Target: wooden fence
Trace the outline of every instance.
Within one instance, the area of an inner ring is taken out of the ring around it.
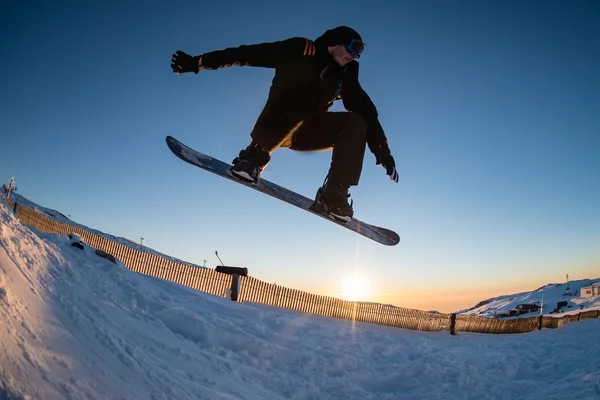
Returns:
[[[19,205],[15,206],[14,202],[9,202],[19,219],[24,223],[36,229],[41,232],[59,234],[66,234],[75,233],[86,243],[94,248],[99,249],[115,257],[125,266],[133,271],[174,282],[195,289],[215,295],[222,296],[229,291],[232,277],[209,269],[196,267],[189,264],[174,262],[158,255],[134,249],[109,239],[103,236],[92,233],[77,226],[57,221],[31,208]]]
[[[239,302],[251,302],[329,317],[422,331],[438,331],[447,330],[452,334],[461,331],[498,334],[503,333],[522,333],[544,328],[558,328],[568,323],[590,318],[599,318],[599,312],[595,310],[561,317],[541,316],[505,320],[465,315],[428,312],[374,303],[354,302],[327,296],[318,295],[265,282],[249,276],[230,275],[180,262],[176,262],[161,256],[129,247],[71,224],[60,222],[31,208],[22,206],[8,201],[18,218],[24,223],[42,232],[60,234],[76,233],[89,245],[105,252],[120,260],[122,264],[133,271],[178,283],[184,286],[222,297],[230,297],[231,287],[240,287],[236,297]],[[232,280],[238,280],[236,285],[232,285]]]
[[[450,314],[430,313],[418,310],[390,306],[374,303],[353,302],[332,297],[313,294],[272,284],[250,277],[242,277],[240,296],[242,301],[259,303],[288,309],[296,311],[309,313],[338,318],[402,328],[427,331],[439,331],[449,328]]]

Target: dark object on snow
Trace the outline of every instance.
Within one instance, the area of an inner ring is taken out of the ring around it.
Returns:
[[[561,309],[562,308],[566,307],[570,308],[572,306],[569,306],[567,301],[559,301],[561,302],[557,302],[557,306],[554,310],[550,312],[550,314],[554,314],[562,312]]]
[[[95,253],[99,256],[107,259],[112,262],[112,263],[117,264],[115,257],[108,253],[101,250],[96,250]]]
[[[73,242],[72,245],[72,247],[75,247],[81,250],[85,249],[84,248],[83,244],[80,242]]]
[[[567,306],[568,304],[568,302],[566,301],[561,301],[557,303],[557,308],[561,308]]]
[[[539,305],[533,304],[519,304],[521,305],[517,305],[516,310],[521,314],[525,313],[529,313],[534,312],[539,310]]]

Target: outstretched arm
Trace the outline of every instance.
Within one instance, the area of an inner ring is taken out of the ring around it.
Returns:
[[[349,111],[355,112],[363,116],[368,128],[367,141],[370,151],[376,156],[376,165],[382,165],[386,170],[387,175],[395,182],[398,182],[398,174],[396,169],[395,162],[388,144],[386,136],[378,118],[378,112],[376,107],[371,99],[361,86],[358,79],[358,62],[353,62],[348,65],[347,76],[344,81],[341,94],[345,108]]]
[[[175,73],[193,72],[197,74],[200,69],[206,69],[213,70],[233,66],[248,66],[272,68],[276,68],[284,62],[289,62],[295,58],[306,54],[312,51],[314,55],[314,43],[304,38],[296,37],[275,42],[247,45],[209,52],[196,56],[191,56],[181,51],[177,51],[173,56],[171,66]]]
[[[303,38],[295,37],[286,40],[268,43],[247,45],[210,52],[202,55],[202,66],[207,69],[214,69],[235,66],[249,66],[258,67],[275,68],[283,62],[289,62],[290,58],[294,58],[303,55],[302,50],[306,46],[307,40]]]

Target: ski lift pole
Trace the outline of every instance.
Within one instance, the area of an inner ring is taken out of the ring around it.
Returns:
[[[224,264],[220,258],[218,254],[218,251],[215,251],[215,254],[217,258],[218,258],[221,263],[221,265],[225,265]]]

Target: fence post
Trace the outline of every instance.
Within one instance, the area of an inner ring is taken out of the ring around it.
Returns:
[[[237,274],[232,274],[231,292],[230,296],[232,301],[237,301],[238,297],[239,289],[239,277],[241,277]]]
[[[450,325],[449,330],[451,335],[456,335],[455,329],[456,323],[456,315],[455,313],[451,313],[450,316]]]
[[[18,218],[18,213],[19,205],[15,200],[14,204],[13,211],[16,217],[17,216]]]
[[[541,330],[543,325],[543,315],[540,315],[539,318],[538,326],[538,330]]]

